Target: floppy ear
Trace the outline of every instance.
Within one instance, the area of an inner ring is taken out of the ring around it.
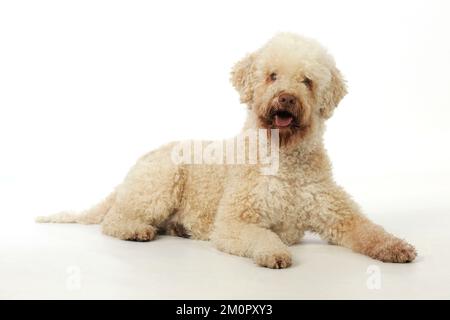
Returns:
[[[326,119],[331,117],[335,108],[346,94],[347,92],[345,82],[339,70],[335,67],[333,67],[330,72],[331,72],[331,77],[329,85],[325,90],[322,101],[320,109],[320,114]]]
[[[240,99],[242,103],[248,103],[252,101],[253,95],[253,90],[252,77],[254,66],[254,60],[256,55],[257,54],[253,53],[248,55],[244,58],[235,64],[232,70],[231,75],[231,81],[233,85],[240,95]]]

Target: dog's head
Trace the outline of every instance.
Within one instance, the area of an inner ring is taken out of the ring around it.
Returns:
[[[281,143],[285,144],[298,142],[313,130],[315,122],[323,121],[331,116],[334,109],[346,93],[345,83],[333,59],[320,44],[313,40],[288,33],[283,33],[275,36],[263,47],[255,52],[248,55],[234,66],[231,79],[234,86],[240,94],[241,102],[246,103],[251,111],[255,113],[259,127],[276,129],[280,130]]]

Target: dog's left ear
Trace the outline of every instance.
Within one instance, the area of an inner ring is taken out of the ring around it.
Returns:
[[[250,103],[253,98],[253,78],[254,62],[256,54],[253,53],[248,55],[244,58],[235,64],[232,70],[231,75],[231,81],[233,85],[240,95],[240,99],[242,103]]]
[[[322,102],[321,101],[320,114],[326,119],[331,117],[335,108],[346,94],[347,92],[345,81],[342,76],[340,71],[336,67],[332,67],[330,71],[331,77],[328,87],[324,91]]]

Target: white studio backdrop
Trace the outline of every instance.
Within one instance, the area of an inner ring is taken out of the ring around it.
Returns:
[[[450,1],[256,1],[90,1],[1,1],[0,6],[0,215],[3,224],[66,209],[81,209],[96,202],[121,181],[129,168],[140,155],[169,141],[189,138],[222,139],[236,134],[242,126],[246,113],[229,81],[229,73],[233,64],[247,53],[258,48],[278,31],[289,31],[316,38],[329,49],[348,82],[349,92],[329,121],[326,142],[338,182],[348,189],[371,217],[383,214],[425,214],[434,210],[448,211],[450,183],[450,34]]]

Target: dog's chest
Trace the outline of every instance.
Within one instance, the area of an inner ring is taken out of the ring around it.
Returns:
[[[300,172],[292,169],[288,175],[287,172],[280,171],[278,175],[262,177],[260,183],[254,191],[254,195],[259,198],[259,210],[262,216],[270,220],[271,223],[277,224],[282,223],[293,224],[297,224],[303,221],[314,206],[314,194],[318,189],[313,181],[304,172]]]

